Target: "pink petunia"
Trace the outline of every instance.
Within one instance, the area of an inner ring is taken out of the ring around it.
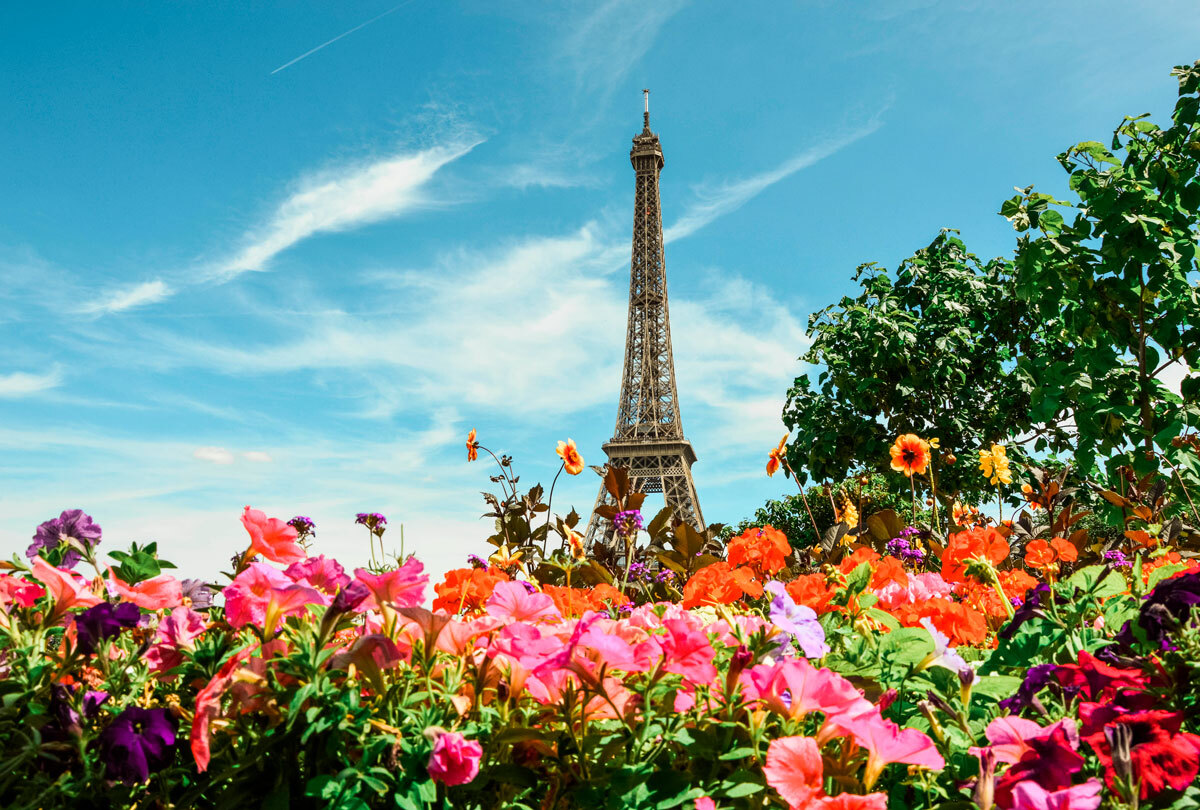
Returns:
[[[108,583],[111,589],[124,600],[147,610],[173,609],[181,604],[183,597],[181,583],[175,578],[167,574],[161,574],[152,578],[130,585],[121,580],[110,567],[108,571],[109,578]]]
[[[295,528],[276,518],[268,518],[262,511],[246,506],[241,521],[252,539],[248,554],[253,555],[261,554],[267,559],[277,563],[288,564],[299,562],[305,559],[307,555],[302,546],[297,543],[298,532]]]
[[[256,649],[253,645],[238,651],[224,664],[218,672],[196,696],[194,714],[190,738],[190,747],[199,772],[203,773],[207,770],[210,760],[210,737],[209,733],[211,722],[220,716],[221,700],[233,680],[234,672],[240,668]]]
[[[782,660],[774,665],[759,665],[746,670],[741,677],[747,698],[759,700],[765,707],[794,719],[800,719],[814,711],[822,711],[830,721],[846,719],[871,711],[874,707],[846,678],[827,669],[815,667],[804,658]]]
[[[931,738],[917,729],[902,728],[892,721],[883,717],[876,706],[873,711],[851,718],[849,722],[839,721],[839,725],[847,729],[859,744],[868,750],[868,759],[863,781],[868,790],[873,786],[886,765],[892,763],[903,763],[938,770],[946,765]]]
[[[54,606],[51,617],[57,617],[76,607],[92,607],[104,601],[90,590],[87,581],[71,572],[56,568],[39,556],[32,561],[32,575],[43,584],[54,599]]]
[[[561,620],[562,616],[549,595],[537,591],[530,593],[522,582],[497,582],[486,604],[487,613],[494,618],[508,622],[548,622]]]
[[[314,589],[322,594],[322,604],[327,606],[332,603],[340,589],[349,584],[351,580],[337,560],[320,555],[291,564],[283,573],[296,583]]]
[[[462,735],[456,732],[441,733],[434,744],[426,769],[434,781],[450,786],[455,786],[469,783],[477,776],[483,751],[479,742],[465,739]]]
[[[663,622],[666,634],[657,639],[662,648],[665,671],[682,675],[687,680],[694,684],[712,684],[717,678],[717,671],[713,663],[715,652],[708,639],[707,634],[702,631],[691,629],[686,621],[679,619],[670,619]]]
[[[1097,810],[1101,802],[1101,781],[1092,778],[1081,784],[1054,791],[1049,791],[1032,778],[1016,784],[1012,792],[1013,801],[1012,810]]]
[[[149,664],[152,672],[165,672],[183,663],[183,651],[194,649],[194,640],[204,633],[206,624],[203,616],[187,607],[180,606],[175,608],[159,622],[154,643],[148,650],[145,657]]]
[[[823,764],[818,746],[813,738],[801,736],[779,737],[769,744],[763,773],[768,784],[773,788],[793,807],[805,807],[814,805],[824,796],[823,785]]]
[[[276,588],[285,588],[293,585],[293,581],[277,569],[264,563],[251,563],[222,591],[225,601],[225,617],[231,626],[238,628],[248,625],[263,627],[272,590]]]
[[[428,576],[423,573],[424,567],[415,557],[411,557],[396,569],[380,574],[374,574],[362,568],[355,569],[355,577],[366,586],[372,594],[364,604],[369,605],[369,609],[377,609],[384,604],[399,608],[420,606],[424,601],[425,588],[429,580]]]

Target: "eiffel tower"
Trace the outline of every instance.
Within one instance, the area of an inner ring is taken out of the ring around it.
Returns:
[[[611,465],[627,468],[634,489],[650,493],[662,493],[666,505],[673,509],[674,516],[703,531],[704,525],[690,468],[697,459],[691,443],[684,438],[680,417],[671,343],[659,184],[664,159],[658,136],[649,129],[648,90],[644,90],[644,130],[633,138],[630,159],[636,174],[628,324],[622,384],[614,437],[602,446]],[[593,511],[586,536],[587,549],[611,537],[612,525]],[[602,483],[595,507],[611,502],[611,497]]]

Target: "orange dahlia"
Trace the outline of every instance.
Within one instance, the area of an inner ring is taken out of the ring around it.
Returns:
[[[477,460],[479,444],[476,439],[476,429],[471,429],[468,435],[466,445],[468,452],[468,463]]]
[[[930,444],[914,434],[905,434],[898,437],[890,450],[892,469],[911,477],[915,474],[925,474],[930,460]]]
[[[584,468],[584,461],[577,449],[574,440],[569,438],[566,442],[558,442],[556,453],[563,461],[567,472],[572,475],[578,475]]]

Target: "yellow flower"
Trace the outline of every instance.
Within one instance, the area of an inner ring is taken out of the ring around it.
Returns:
[[[859,520],[859,514],[855,506],[849,499],[843,498],[842,507],[835,510],[835,519],[839,522],[845,523],[852,529],[858,526]]]
[[[1005,446],[998,444],[992,444],[990,450],[980,450],[980,469],[992,485],[1002,484],[1010,485],[1012,481],[1012,474],[1010,469]]]
[[[932,437],[934,438],[929,439],[929,444],[932,448],[936,449],[940,449],[940,438],[936,437]]]
[[[521,551],[512,552],[506,543],[495,553],[489,558],[489,562],[491,562],[502,568],[512,567],[518,565],[523,554]]]

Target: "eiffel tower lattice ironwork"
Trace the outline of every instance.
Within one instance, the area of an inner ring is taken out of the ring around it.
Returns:
[[[645,90],[644,130],[633,138],[630,159],[636,175],[628,324],[622,384],[614,437],[602,446],[612,466],[626,467],[635,490],[661,494],[675,516],[703,532],[704,524],[690,468],[697,458],[691,443],[685,439],[681,424],[671,342],[659,184],[659,176],[665,161],[658,136],[649,129],[648,90]],[[592,511],[586,538],[587,548],[611,536],[612,524]],[[595,507],[611,503],[611,497],[602,483]]]

